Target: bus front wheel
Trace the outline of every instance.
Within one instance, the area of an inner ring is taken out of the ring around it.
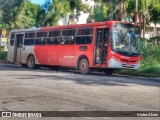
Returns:
[[[79,63],[79,71],[83,74],[89,74],[90,72],[89,63],[87,59],[86,58],[82,58]]]
[[[32,55],[28,57],[27,63],[27,67],[30,69],[36,68],[35,67],[35,60],[34,55],[33,57]]]

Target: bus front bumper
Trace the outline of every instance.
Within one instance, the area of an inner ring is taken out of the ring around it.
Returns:
[[[120,68],[133,69],[139,69],[140,65],[140,63],[139,62],[135,64],[129,64],[117,61],[115,59],[111,58],[108,62],[108,68]]]

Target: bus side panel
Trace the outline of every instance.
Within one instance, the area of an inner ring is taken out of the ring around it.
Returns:
[[[8,61],[12,63],[14,63],[14,46],[10,46],[9,44],[8,51],[7,61]]]
[[[58,61],[60,66],[74,66],[74,56],[75,52],[77,52],[75,49],[75,45],[60,45],[59,51],[58,54],[59,61]]]
[[[23,46],[21,49],[22,55],[22,59],[21,63],[26,64],[27,62],[28,56],[30,55],[34,55],[34,46]]]
[[[74,66],[76,66],[78,61],[80,57],[85,56],[86,56],[89,62],[89,67],[93,67],[93,53],[94,47],[91,43],[91,45],[75,45],[75,50],[74,48],[75,54]],[[86,46],[87,48],[87,50],[81,50],[81,46]]]
[[[34,47],[35,55],[35,59],[41,64],[45,64],[46,57],[44,53],[46,52],[44,47],[46,46],[36,46]]]
[[[58,65],[58,54],[61,54],[58,52],[59,46],[60,45],[48,45],[46,49],[47,54],[47,58],[45,59],[47,59],[47,63],[45,64],[50,65]]]

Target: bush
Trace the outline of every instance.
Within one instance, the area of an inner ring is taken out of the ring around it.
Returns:
[[[153,74],[160,74],[160,47],[159,45],[149,44],[151,45],[147,45],[147,47],[142,48],[142,55],[141,66],[140,70],[142,73]]]
[[[149,42],[153,44],[159,44],[160,46],[160,36],[156,36],[151,38],[150,38]]]
[[[0,51],[0,60],[6,61],[7,59],[7,52],[5,51]]]

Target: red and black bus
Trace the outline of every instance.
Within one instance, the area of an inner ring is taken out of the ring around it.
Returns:
[[[59,66],[68,67],[72,67],[77,69],[83,74],[87,74],[93,69],[98,69],[105,72],[107,74],[112,74],[115,69],[138,69],[140,64],[140,46],[139,39],[140,41],[139,29],[136,25],[129,23],[118,21],[107,21],[103,22],[99,22],[83,24],[78,24],[65,26],[47,27],[31,29],[12,30],[10,33],[10,38],[8,56],[8,61],[15,63],[19,63],[29,68],[33,68],[37,65]]]

